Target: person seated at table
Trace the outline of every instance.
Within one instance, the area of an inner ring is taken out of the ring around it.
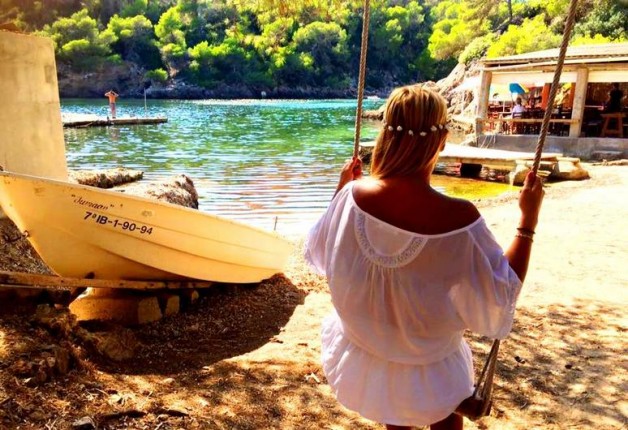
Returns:
[[[522,105],[522,98],[517,96],[515,104],[512,109],[511,112],[513,114],[513,118],[517,113],[519,117],[520,116],[525,112],[526,112],[526,108]]]
[[[510,118],[522,118],[526,110],[522,103],[522,97],[517,97],[514,105],[511,110]],[[519,134],[522,132],[523,128],[521,123],[513,122],[512,125],[512,134]]]

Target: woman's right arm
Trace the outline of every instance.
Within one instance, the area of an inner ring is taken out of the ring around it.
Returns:
[[[353,157],[351,160],[347,160],[344,165],[341,171],[340,178],[337,187],[335,191],[334,196],[349,182],[362,178],[362,163],[361,159],[357,157]]]
[[[523,283],[526,276],[532,247],[533,237],[538,221],[539,213],[544,194],[542,180],[536,176],[532,171],[526,177],[519,199],[519,206],[521,210],[521,216],[515,237],[505,253],[511,267]]]

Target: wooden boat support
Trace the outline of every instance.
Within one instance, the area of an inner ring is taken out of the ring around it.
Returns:
[[[114,119],[104,118],[76,119],[63,120],[63,127],[68,128],[97,127],[100,126],[113,126],[136,125],[142,125],[166,123],[169,120],[165,117],[130,117],[126,118],[118,118]]]
[[[188,280],[176,281],[138,281],[118,280],[96,279],[84,279],[59,276],[18,272],[0,271],[0,287],[21,288],[57,288],[61,287],[70,288],[82,288],[86,287],[95,288],[118,288],[140,290],[186,289],[208,288],[216,284],[211,281],[192,281]]]

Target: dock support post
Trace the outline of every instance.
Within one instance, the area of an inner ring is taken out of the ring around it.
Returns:
[[[587,92],[588,80],[588,68],[582,67],[577,69],[576,82],[573,106],[572,107],[572,114],[571,119],[577,121],[570,124],[569,137],[580,137],[582,129],[584,115],[584,111]]]
[[[486,70],[482,70],[480,76],[480,90],[477,103],[475,130],[476,137],[482,134],[485,121],[487,117],[489,97],[490,87],[492,79],[492,72]]]

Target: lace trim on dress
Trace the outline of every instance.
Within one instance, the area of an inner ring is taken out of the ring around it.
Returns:
[[[370,244],[366,230],[366,215],[356,210],[355,229],[355,234],[359,247],[368,259],[378,265],[385,267],[392,268],[404,266],[413,260],[420,252],[428,239],[424,237],[413,236],[404,250],[394,255],[385,255],[381,254]]]

